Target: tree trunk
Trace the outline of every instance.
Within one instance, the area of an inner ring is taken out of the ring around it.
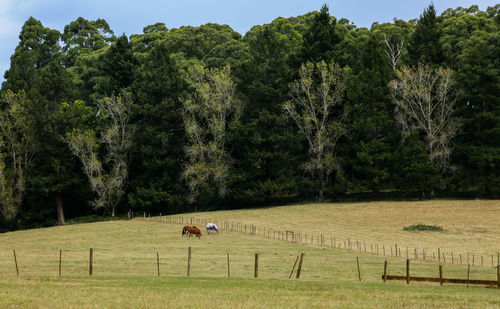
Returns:
[[[57,192],[56,195],[56,201],[58,220],[58,224],[61,225],[65,225],[65,221],[64,214],[63,205],[62,194],[61,192]]]

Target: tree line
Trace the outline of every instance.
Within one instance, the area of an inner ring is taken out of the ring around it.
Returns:
[[[418,18],[408,21],[396,19],[391,23],[373,23],[370,29],[357,27],[346,19],[333,17],[325,4],[321,10],[290,18],[277,18],[269,24],[255,26],[243,36],[226,25],[210,24],[169,29],[161,22],[144,27],[142,34],[116,36],[104,19],[88,20],[81,17],[65,26],[63,33],[46,27],[32,16],[24,23],[0,92],[0,229],[63,224],[65,219],[92,214],[118,215],[132,210],[166,214],[192,211],[250,207],[301,200],[321,200],[456,197],[498,197],[500,192],[500,79],[500,4],[482,11],[477,7],[448,9],[438,16],[432,4]]]

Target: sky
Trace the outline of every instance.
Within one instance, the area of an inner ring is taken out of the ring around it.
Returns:
[[[373,22],[391,22],[395,17],[405,20],[417,18],[432,1],[438,14],[447,8],[468,7],[475,4],[482,10],[497,4],[499,0],[332,0],[176,0],[145,0],[137,1],[115,0],[0,0],[0,82],[3,81],[3,74],[10,66],[10,58],[19,42],[18,36],[25,21],[31,16],[41,21],[44,26],[62,32],[67,24],[81,16],[89,20],[104,18],[116,35],[142,33],[143,27],[163,21],[169,29],[186,25],[197,26],[208,23],[226,24],[243,35],[253,26],[269,23],[277,17],[289,17],[301,15],[319,9],[325,3],[330,7],[330,14],[338,19],[345,18],[351,21],[358,27],[370,27]]]

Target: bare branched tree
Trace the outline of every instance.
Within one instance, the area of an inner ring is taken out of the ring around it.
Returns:
[[[236,98],[235,89],[235,84],[231,76],[230,66],[220,69],[207,69],[202,66],[196,65],[189,69],[187,80],[193,91],[183,100],[184,112],[184,122],[188,143],[186,147],[186,155],[188,159],[183,174],[188,183],[191,194],[190,201],[194,203],[202,188],[212,181],[216,184],[221,197],[225,196],[227,188],[227,176],[232,160],[229,152],[226,148],[227,138],[227,131],[229,123],[238,119],[241,108],[241,102]]]
[[[384,39],[387,49],[384,50],[384,51],[388,58],[392,67],[394,72],[396,72],[397,66],[400,60],[403,50],[404,42],[404,38],[401,38],[399,43],[394,44],[394,43],[387,39],[387,37],[384,33]]]
[[[133,130],[129,123],[132,98],[129,93],[124,93],[120,96],[116,97],[108,97],[98,101],[98,105],[102,116],[108,123],[100,134],[100,139],[97,139],[96,134],[93,130],[89,130],[82,132],[77,130],[67,134],[66,140],[73,154],[79,158],[82,163],[84,171],[88,178],[92,189],[97,195],[97,199],[92,202],[94,208],[103,208],[111,212],[111,216],[115,216],[115,208],[123,196],[128,173],[129,151],[132,145]],[[99,149],[101,144],[106,150],[106,156],[102,162],[99,158]]]
[[[421,64],[415,68],[404,67],[396,72],[396,78],[390,84],[396,109],[396,119],[405,134],[418,130],[424,131],[426,138],[426,143],[429,159],[437,165],[443,173],[449,169],[450,141],[456,134],[459,124],[453,115],[457,95],[453,78],[453,70],[442,68],[435,68]]]
[[[34,137],[30,128],[27,106],[29,102],[24,92],[16,94],[8,90],[0,99],[3,105],[0,114],[0,202],[0,209],[3,216],[8,220],[14,219],[17,215],[24,197],[26,186],[27,169],[32,161],[34,154],[34,149],[33,145]]]
[[[338,140],[344,132],[343,120],[344,116],[343,107],[336,116],[333,109],[341,107],[345,86],[343,70],[335,63],[327,64],[323,61],[317,64],[308,63],[301,66],[299,73],[299,79],[290,84],[291,99],[283,105],[284,112],[295,121],[299,128],[300,133],[308,140],[310,160],[304,165],[305,170],[320,178],[319,198],[322,199],[330,174],[340,168],[338,160],[334,154],[334,150]]]

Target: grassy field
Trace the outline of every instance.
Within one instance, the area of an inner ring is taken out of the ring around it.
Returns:
[[[500,293],[498,289],[489,289],[482,286],[447,285],[443,287],[430,283],[414,283],[408,288],[404,282],[393,281],[383,285],[381,278],[384,260],[388,260],[390,274],[404,275],[405,271],[405,259],[378,256],[360,252],[297,244],[238,232],[224,232],[219,235],[203,236],[201,240],[181,237],[181,225],[144,220],[131,220],[72,225],[0,234],[0,308],[18,307],[29,308],[199,308],[209,306],[219,308],[329,308],[333,307],[342,308],[496,308],[500,307]],[[200,217],[238,220],[257,224],[290,227],[284,217],[293,218],[301,228],[314,232],[316,225],[308,227],[307,222],[318,222],[308,218],[312,217],[329,226],[335,226],[338,218],[366,223],[356,231],[363,240],[373,236],[367,224],[384,216],[372,216],[370,220],[363,221],[366,209],[390,207],[390,203],[367,204],[292,205],[289,211],[283,207],[244,211],[201,213]],[[431,262],[411,261],[411,276],[438,276],[438,264]],[[476,266],[471,268],[471,279],[496,280],[496,269]],[[499,217],[490,216],[491,225],[483,217],[486,239],[483,246],[498,250],[489,240],[499,236],[492,234]],[[466,278],[467,265],[444,265],[444,277]],[[300,280],[287,278],[299,253],[306,253]],[[410,233],[403,238],[420,244],[423,233],[405,232],[394,227],[391,235]],[[89,247],[94,249],[94,272],[92,278],[88,274]],[[188,246],[192,247],[191,277],[186,276]],[[259,278],[254,279],[254,253],[259,253]],[[499,205],[493,202],[483,202],[492,215]],[[444,221],[424,222],[441,225],[450,233],[451,226]],[[16,276],[12,249],[15,249],[20,275]],[[58,276],[59,250],[62,250],[62,277]],[[391,230],[390,225],[399,226],[401,221],[385,221],[384,228]],[[362,282],[358,282],[356,256],[360,262]],[[227,252],[230,256],[231,278],[227,278]],[[156,253],[160,255],[160,277],[157,276]],[[465,205],[469,202],[443,202],[448,208],[452,204]],[[355,205],[359,205],[360,215],[355,215]],[[415,210],[425,206],[415,202]],[[436,212],[440,213],[439,205],[435,204]],[[325,215],[336,218],[330,222]]]
[[[452,251],[458,254],[474,253],[478,257],[484,254],[485,264],[490,263],[491,254],[495,257],[500,249],[500,200],[433,200],[431,201],[404,202],[327,203],[294,205],[261,209],[252,209],[186,214],[182,216],[188,217],[238,221],[263,227],[290,230],[317,235],[321,233],[328,237],[336,237],[341,240],[359,240],[368,244],[375,243],[388,246],[393,246],[397,243],[401,248],[413,248],[424,249],[428,252],[436,252],[438,247],[449,255]],[[419,223],[444,227],[444,232],[419,232],[403,231],[404,227]]]

